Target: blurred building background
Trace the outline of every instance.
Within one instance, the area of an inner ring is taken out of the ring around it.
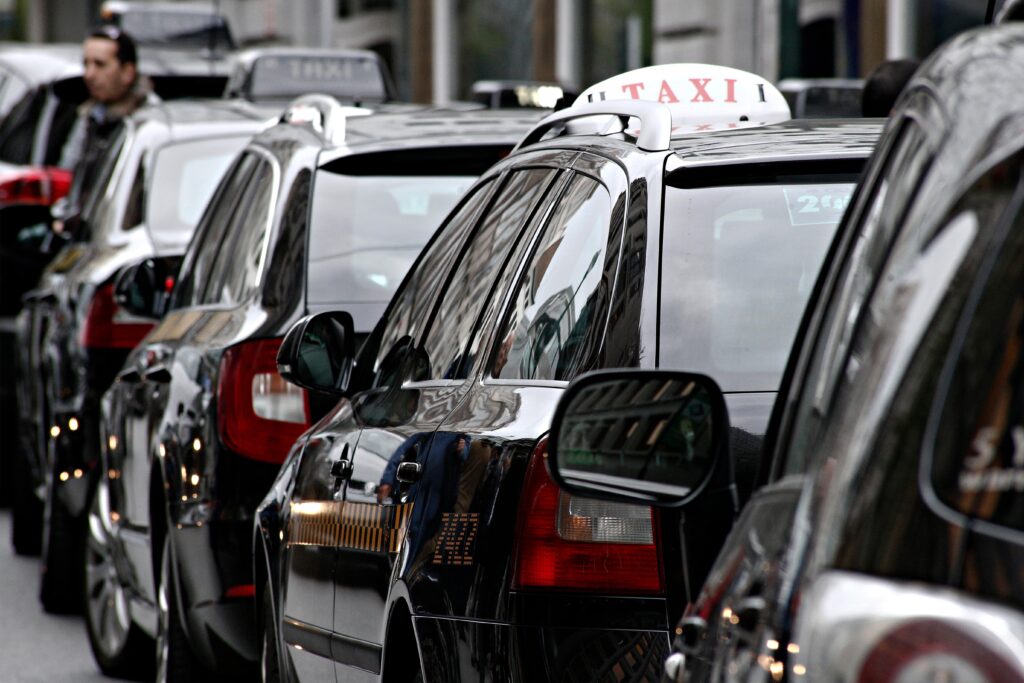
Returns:
[[[675,61],[713,62],[754,71],[772,79],[791,77],[863,76],[886,57],[923,57],[955,33],[984,21],[985,0],[218,0],[212,3],[229,18],[238,43],[372,48],[384,56],[392,68],[402,96],[422,101],[464,98],[472,82],[482,79],[554,80],[579,88],[629,68]],[[0,39],[77,43],[98,15],[101,0],[0,0]]]

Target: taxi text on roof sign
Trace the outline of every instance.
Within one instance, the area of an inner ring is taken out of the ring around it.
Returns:
[[[782,94],[767,80],[751,73],[729,67],[696,63],[678,63],[646,67],[623,73],[588,87],[573,104],[580,104],[605,100],[641,100],[663,103],[671,109],[674,129],[710,130],[712,126],[742,127],[782,122],[792,118],[788,104]]]

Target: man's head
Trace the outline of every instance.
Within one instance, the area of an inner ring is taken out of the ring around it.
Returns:
[[[137,77],[137,59],[135,42],[130,36],[114,26],[101,26],[91,32],[84,42],[83,49],[84,79],[91,97],[101,103],[110,104],[121,100],[132,89]]]
[[[888,117],[900,93],[920,64],[917,60],[909,59],[888,60],[876,67],[866,79],[862,95],[862,114],[866,117]]]

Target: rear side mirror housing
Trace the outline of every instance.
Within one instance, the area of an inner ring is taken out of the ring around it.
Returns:
[[[708,482],[727,446],[729,426],[725,398],[716,383],[707,376],[686,372],[637,370],[611,370],[584,374],[570,384],[556,408],[548,443],[548,466],[554,480],[567,491],[589,497],[665,507],[681,507],[696,497]]]
[[[355,357],[355,336],[353,319],[349,313],[342,311],[330,311],[315,314],[305,317],[293,325],[286,335],[279,349],[277,358],[278,370],[283,378],[301,387],[334,395],[343,396],[347,392]]]
[[[114,298],[116,303],[131,314],[143,318],[158,319],[164,316],[174,283],[181,256],[174,257],[152,258],[123,267],[117,274],[114,281]]]

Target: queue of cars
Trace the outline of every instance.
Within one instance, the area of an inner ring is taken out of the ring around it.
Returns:
[[[56,364],[85,354],[68,376],[88,378],[89,292],[109,291],[105,315],[148,332],[103,383],[87,382],[92,414],[38,422],[34,447],[52,482],[77,484],[87,511],[80,561],[88,637],[101,670],[178,681],[246,674],[266,680],[672,680],[1009,681],[1024,677],[1016,571],[1024,413],[1021,350],[1024,309],[1018,96],[980,102],[976,95],[1022,63],[1023,30],[1012,25],[966,33],[930,59],[912,81],[884,130],[877,120],[795,120],[781,92],[751,73],[705,65],[650,66],[589,87],[572,106],[544,118],[387,105],[348,107],[327,96],[300,97],[250,140],[213,188],[184,254],[154,245],[126,268],[58,283],[78,304],[46,319]],[[95,223],[138,196],[142,219],[149,205],[179,206],[147,156],[127,142],[111,153],[109,181],[82,214]],[[92,450],[95,458],[78,470],[55,466]],[[27,359],[24,372],[45,379],[44,363]],[[69,431],[92,442],[61,450]],[[45,396],[48,411],[76,393]],[[130,128],[158,116],[139,113]]]

